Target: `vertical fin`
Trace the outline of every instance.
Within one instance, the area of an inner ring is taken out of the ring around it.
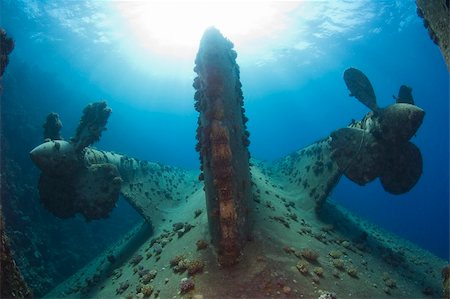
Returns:
[[[203,36],[197,56],[195,70],[198,75],[193,85],[196,90],[195,97],[195,108],[200,112],[197,133],[198,144],[197,149],[200,153],[202,172],[201,176],[204,180],[209,223],[212,240],[218,251],[219,261],[222,265],[231,265],[237,263],[248,232],[248,205],[250,201],[251,191],[248,144],[248,134],[245,124],[247,120],[244,114],[243,99],[239,77],[239,68],[235,61],[237,55],[233,49],[233,44],[228,40],[215,28],[208,28]]]

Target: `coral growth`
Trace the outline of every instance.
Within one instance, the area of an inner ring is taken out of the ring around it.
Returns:
[[[147,273],[142,276],[141,281],[142,283],[147,284],[153,280],[156,276],[157,275],[157,271],[155,270],[151,270],[153,271],[148,271]]]
[[[10,246],[9,240],[6,234],[2,204],[0,205],[0,232],[1,236],[0,253],[0,298],[30,298],[34,296],[31,290],[28,286],[15,262]],[[0,28],[0,78],[2,77],[9,61],[8,55],[14,50],[14,42],[12,38],[8,37],[6,31],[2,28]],[[1,184],[2,198],[2,203],[4,200],[5,189],[7,190],[4,179],[8,179],[6,175],[8,171],[4,164],[2,164]],[[2,128],[2,143],[4,140],[5,128]],[[3,157],[6,155],[2,151],[2,161],[0,162],[4,163]],[[0,81],[0,94],[2,91],[2,86]],[[4,146],[2,146],[2,150],[4,150]]]
[[[301,250],[301,256],[307,260],[311,262],[313,262],[317,261],[318,257],[319,257],[319,253],[311,249],[307,248]]]
[[[228,129],[226,127],[219,125],[221,124],[217,121],[213,121],[211,124],[211,128],[210,139],[213,143],[220,144],[226,144],[230,141],[230,137]]]
[[[202,239],[200,240],[199,240],[196,242],[197,250],[202,250],[207,248],[208,247],[208,243],[204,240]]]
[[[199,273],[203,272],[204,266],[204,265],[203,261],[199,260],[195,260],[191,261],[188,261],[187,264],[187,268],[188,274],[192,276]]]
[[[212,157],[212,161],[215,166],[220,166],[222,162],[223,163],[228,163],[231,161],[232,155],[230,146],[226,144],[221,144],[213,143],[211,147]]]
[[[347,268],[347,272],[349,276],[356,278],[358,277],[358,271],[356,267],[352,266],[351,266]]]
[[[175,232],[180,230],[184,228],[184,224],[180,222],[179,222],[172,224],[173,230],[174,232],[175,230]]]
[[[185,259],[186,258],[182,255],[178,255],[176,256],[170,260],[170,265],[172,268],[178,266],[179,263]]]
[[[125,282],[121,282],[118,288],[116,288],[116,295],[121,294],[127,290],[130,285],[128,281],[123,281]]]
[[[337,299],[337,297],[336,293],[327,291],[320,291],[322,290],[319,291],[320,297],[319,295],[318,299]]]
[[[309,273],[309,266],[308,262],[301,260],[297,263],[296,267],[298,270],[298,271],[304,275],[305,275]]]
[[[177,230],[177,234],[178,238],[179,238],[183,237],[186,233],[190,231],[194,226],[188,223],[184,223],[181,229]]]
[[[338,269],[340,270],[344,270],[345,269],[345,265],[343,260],[339,258],[337,259],[333,259],[332,262],[333,266]]]
[[[189,292],[195,288],[195,284],[192,278],[183,278],[180,283],[179,287],[180,291],[180,294],[185,294]]]
[[[329,256],[333,258],[333,259],[337,259],[341,257],[342,256],[342,252],[338,250],[334,250],[329,252]]]
[[[140,285],[137,290],[138,294],[141,293],[143,298],[148,298],[153,294],[153,290],[154,291],[152,286],[147,284],[143,284],[145,285]]]
[[[1,246],[0,250],[1,258],[0,262],[1,268],[1,283],[0,292],[1,298],[12,298],[16,297],[25,298],[29,298],[33,297],[32,291],[29,288],[23,278],[13,258],[12,253],[10,249],[10,245],[4,227],[4,222],[1,207],[0,205],[0,218]]]
[[[182,273],[186,271],[187,269],[188,274],[191,275],[191,276],[202,272],[204,268],[204,264],[203,261],[199,260],[191,260],[187,259],[184,255],[178,255],[176,256],[170,260],[170,266],[176,274],[177,273]]]
[[[319,277],[323,277],[324,273],[324,269],[321,267],[315,267],[313,270],[314,273]]]

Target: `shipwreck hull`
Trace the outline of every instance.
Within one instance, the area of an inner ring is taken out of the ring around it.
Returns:
[[[318,213],[313,209],[303,209],[303,203],[311,198],[299,199],[297,190],[287,187],[290,183],[279,178],[273,179],[266,175],[271,170],[255,160],[252,170],[255,194],[261,194],[254,203],[255,207],[254,224],[250,239],[243,250],[243,257],[237,265],[223,269],[217,262],[216,251],[210,239],[208,219],[204,204],[206,194],[200,190],[188,198],[155,232],[153,236],[140,239],[140,245],[126,249],[127,258],[111,264],[107,256],[116,251],[115,247],[108,250],[89,265],[48,294],[47,298],[63,297],[82,298],[140,297],[152,290],[152,298],[156,293],[161,298],[183,297],[226,298],[248,297],[255,298],[282,296],[290,298],[317,298],[325,291],[333,292],[340,298],[352,297],[363,298],[402,298],[438,297],[442,296],[441,270],[447,262],[351,214],[344,209],[326,201]],[[174,223],[190,224],[191,230],[181,233]],[[192,289],[182,291],[184,278],[193,283]],[[174,260],[181,260],[188,265],[186,269],[180,270]],[[144,275],[152,271],[151,280]],[[103,270],[104,265],[109,265],[108,271]]]

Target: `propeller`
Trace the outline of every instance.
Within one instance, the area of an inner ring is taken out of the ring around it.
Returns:
[[[396,103],[384,108],[379,108],[376,102],[376,98],[371,83],[361,71],[354,68],[349,68],[344,73],[344,80],[352,95],[372,110],[360,121],[352,123],[349,127],[334,131],[331,135],[332,157],[346,176],[351,180],[360,185],[364,185],[379,177],[383,188],[388,192],[394,194],[402,194],[411,190],[420,178],[423,168],[423,163],[420,151],[409,139],[416,133],[422,123],[425,112],[413,104],[412,89],[404,85],[400,89]]]
[[[85,108],[75,135],[68,141],[62,140],[60,133],[62,123],[57,113],[49,113],[43,126],[45,142],[34,149],[30,152],[31,159],[41,171],[39,182],[40,199],[44,206],[56,216],[62,218],[73,217],[76,213],[80,213],[88,220],[106,218],[117,202],[121,187],[122,180],[116,166],[110,163],[90,164],[86,158],[86,148],[100,139],[101,134],[105,129],[107,121],[112,111],[105,102],[96,102],[89,105]]]

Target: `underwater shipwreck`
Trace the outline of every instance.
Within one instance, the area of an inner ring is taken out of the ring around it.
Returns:
[[[326,200],[343,175],[360,186],[379,178],[385,191],[394,194],[403,194],[412,189],[421,177],[423,165],[420,149],[409,140],[419,131],[426,112],[415,104],[411,88],[405,85],[399,87],[398,96],[386,107],[378,107],[375,90],[366,75],[352,66],[343,72],[343,81],[353,98],[367,107],[367,114],[360,120],[352,120],[347,127],[338,129],[314,143],[275,161],[259,161],[251,156],[248,147],[250,141],[239,67],[236,62],[237,55],[232,43],[215,28],[205,30],[195,61],[194,98],[198,118],[196,150],[200,160],[200,172],[137,159],[110,151],[97,150],[93,146],[101,137],[113,110],[103,100],[84,107],[79,124],[72,137],[61,136],[62,121],[56,113],[49,113],[43,126],[43,142],[30,152],[30,158],[40,171],[38,186],[40,199],[44,207],[58,218],[66,219],[80,213],[86,220],[107,219],[122,195],[144,220],[120,241],[43,297],[50,298],[306,298],[391,298],[449,297],[450,268],[445,261],[411,243],[385,231]],[[9,271],[11,279],[7,282],[11,297],[32,297],[9,253],[6,238],[2,227],[2,262],[12,270],[2,270],[2,287]],[[6,67],[8,54],[13,50],[13,45],[9,52],[2,55],[2,70]]]

